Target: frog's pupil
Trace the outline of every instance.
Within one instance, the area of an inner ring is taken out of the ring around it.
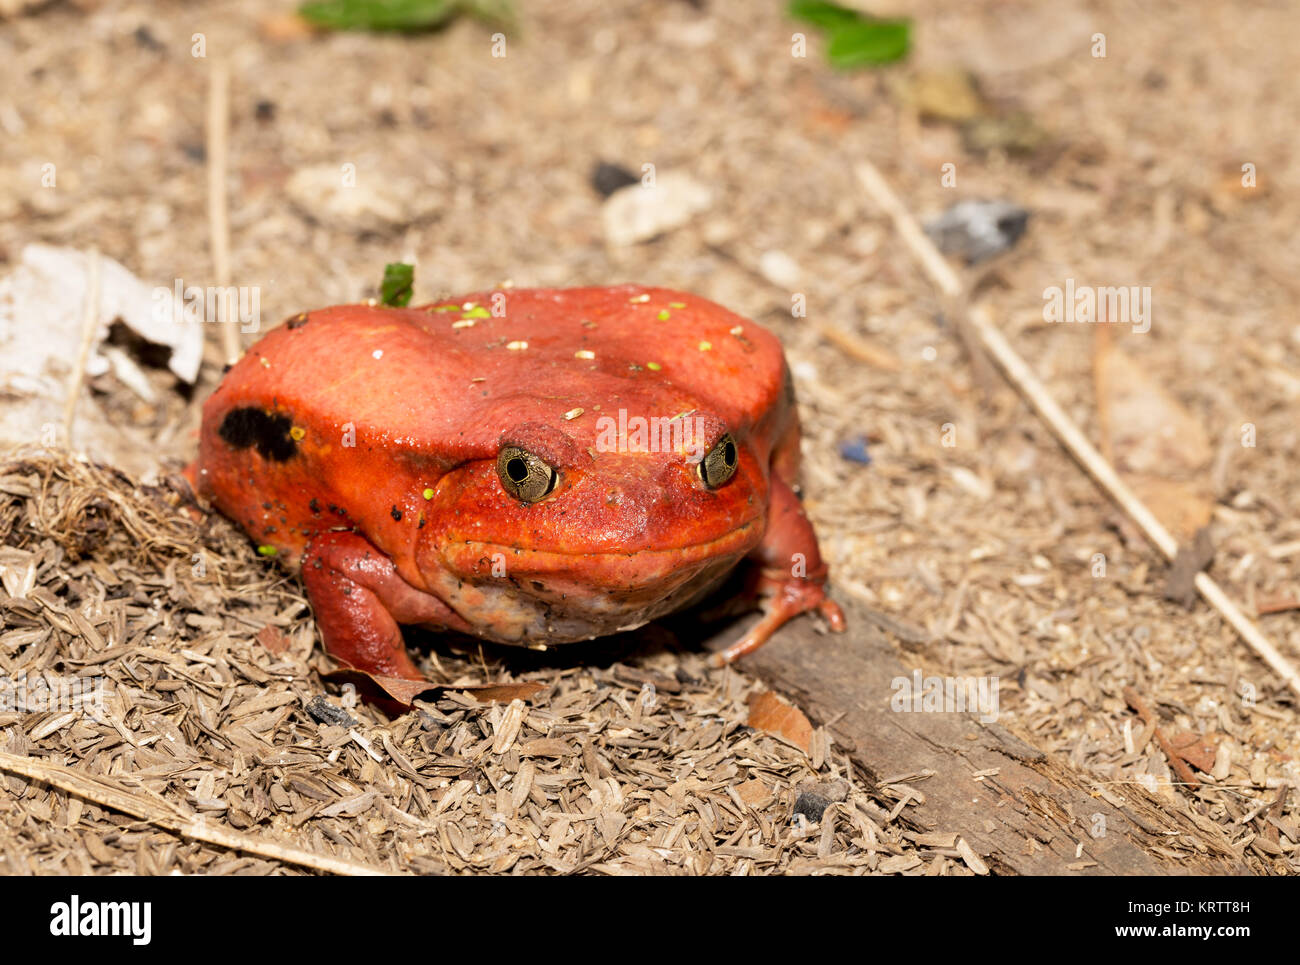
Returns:
[[[508,460],[506,468],[508,474],[513,482],[520,483],[527,479],[528,475],[527,463],[522,459],[517,456]]]
[[[728,441],[724,448],[724,460],[727,466],[734,466],[736,462],[736,449],[734,443]]]

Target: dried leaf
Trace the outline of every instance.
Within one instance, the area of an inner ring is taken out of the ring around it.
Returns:
[[[341,667],[321,675],[324,679],[346,684],[351,682],[366,699],[386,696],[396,701],[404,707],[409,707],[416,697],[435,689],[446,689],[446,685],[436,684],[426,680],[412,680],[381,675],[374,675],[353,667]]]
[[[363,696],[377,695],[390,697],[405,707],[409,707],[415,698],[428,692],[452,690],[466,692],[481,702],[501,701],[508,702],[517,699],[527,699],[543,689],[545,685],[534,681],[507,683],[461,684],[436,683],[425,680],[411,680],[371,674],[352,667],[341,667],[322,675],[327,680],[344,683],[352,683]]]
[[[524,681],[513,683],[449,686],[445,689],[465,691],[481,702],[485,703],[495,701],[507,702],[517,699],[528,699],[544,689],[545,684],[534,681]]]
[[[1187,542],[1209,521],[1214,503],[1207,478],[1213,454],[1209,438],[1199,421],[1152,379],[1147,369],[1127,357],[1114,343],[1104,318],[1097,326],[1094,374],[1102,452],[1125,480],[1181,543]]]
[[[749,702],[750,711],[748,725],[756,729],[779,735],[807,753],[811,753],[812,725],[803,713],[772,692],[764,692],[750,697]]]
[[[279,628],[267,624],[256,635],[257,641],[270,652],[277,655],[284,653],[289,648],[289,640]]]
[[[1172,734],[1167,738],[1169,746],[1177,755],[1202,772],[1207,774],[1212,772],[1216,758],[1216,748],[1209,744],[1200,734],[1189,731],[1179,731]]]

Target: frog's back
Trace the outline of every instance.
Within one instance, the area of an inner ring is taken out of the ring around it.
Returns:
[[[292,563],[311,534],[334,525],[355,526],[373,535],[420,508],[416,495],[456,464],[495,457],[504,429],[527,422],[562,427],[578,447],[594,445],[596,414],[672,415],[695,408],[710,412],[764,449],[792,411],[783,356],[777,339],[755,324],[695,295],[639,286],[601,288],[500,290],[408,310],[366,305],[336,306],[296,316],[264,337],[231,369],[205,406],[199,462],[201,492]]]

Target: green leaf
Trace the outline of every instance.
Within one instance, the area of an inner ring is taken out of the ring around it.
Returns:
[[[828,35],[827,58],[832,65],[841,69],[890,63],[906,55],[910,46],[910,22],[904,19],[888,20],[876,19],[828,0],[790,0],[786,12],[793,18],[806,21],[826,31]]]
[[[299,6],[299,14],[306,20],[321,27],[344,30],[389,30],[411,32],[441,28],[461,13],[468,13],[481,19],[510,23],[514,16],[510,0],[311,0]]]
[[[906,20],[868,21],[836,28],[831,35],[827,50],[827,56],[830,63],[837,68],[850,68],[862,65],[875,65],[893,62],[906,55],[910,45],[910,22]]]
[[[391,307],[406,307],[411,300],[413,292],[414,265],[400,263],[390,263],[385,266],[384,276],[381,287],[381,301],[383,305]]]
[[[832,30],[842,26],[857,24],[863,20],[862,15],[858,12],[827,0],[790,0],[786,12],[791,18],[803,20],[823,29]]]

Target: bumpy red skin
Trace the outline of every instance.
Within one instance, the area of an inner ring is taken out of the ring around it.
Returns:
[[[199,456],[189,472],[200,493],[292,569],[300,568],[327,649],[337,660],[372,673],[418,679],[397,625],[415,622],[536,648],[627,629],[699,600],[746,556],[758,562],[754,584],[766,616],[723,660],[751,650],[793,615],[818,607],[838,630],[844,618],[823,591],[827,572],[813,531],[791,489],[798,466],[798,422],[780,343],[756,324],[693,295],[663,289],[623,287],[483,292],[416,309],[342,305],[301,315],[267,334],[232,368],[204,407]],[[702,483],[695,457],[622,436],[613,447],[605,416],[617,423],[620,408],[631,417],[666,419],[687,412],[707,449],[727,430],[736,439],[740,462],[734,477],[713,491]],[[503,444],[521,445],[559,469],[559,484],[540,502],[523,503],[503,489],[495,459]]]

